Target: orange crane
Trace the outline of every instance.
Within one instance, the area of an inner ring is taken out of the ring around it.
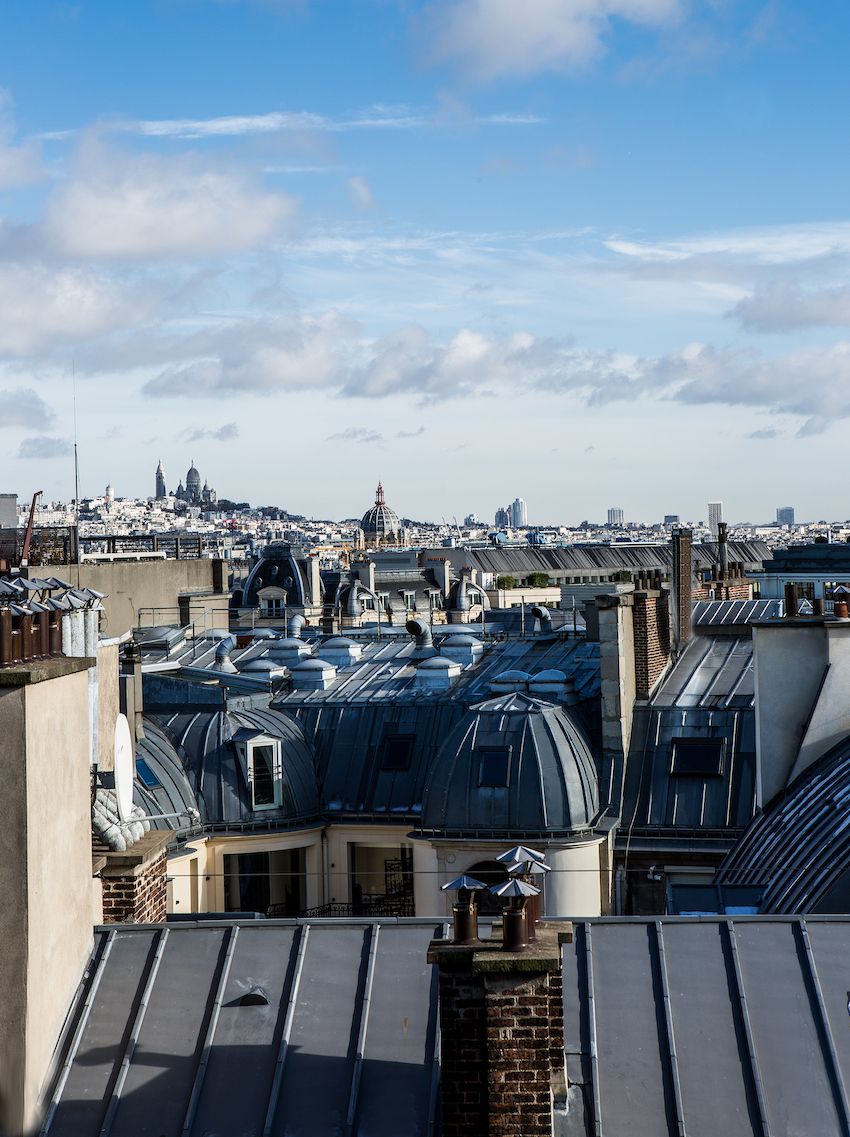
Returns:
[[[28,568],[28,563],[29,551],[33,532],[35,516],[35,512],[38,500],[42,495],[43,491],[38,490],[33,494],[29,516],[25,532],[20,561],[20,568]]]

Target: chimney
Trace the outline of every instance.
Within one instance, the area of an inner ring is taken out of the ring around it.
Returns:
[[[119,703],[120,711],[127,718],[133,739],[144,737],[143,718],[143,699],[141,651],[136,641],[131,639],[124,644],[119,677]]]
[[[846,736],[850,728],[850,713],[846,693],[850,680],[850,622],[845,618],[813,616],[806,619],[781,618],[756,622],[752,625],[754,660],[757,771],[756,778],[756,804],[761,807]]]
[[[671,611],[673,631],[673,651],[676,656],[684,649],[692,636],[692,580],[693,574],[692,551],[692,532],[688,529],[674,529],[672,536],[672,548],[673,556],[671,586]]]
[[[667,594],[653,590],[634,593],[633,624],[635,681],[635,698],[647,699],[670,662],[669,606]]]
[[[561,944],[572,940],[571,924],[540,925],[535,944],[517,952],[503,950],[501,936],[473,945],[451,944],[444,940],[432,940],[427,959],[438,968],[441,1040],[442,1130],[444,1137],[552,1137],[555,1111],[566,1106],[566,1083],[563,1020]]]
[[[727,523],[724,521],[718,521],[719,570],[719,579],[721,583],[725,583],[729,578]]]
[[[320,605],[322,601],[322,588],[319,557],[317,553],[310,553],[307,559],[308,563],[308,574],[310,595],[309,602],[312,606]]]

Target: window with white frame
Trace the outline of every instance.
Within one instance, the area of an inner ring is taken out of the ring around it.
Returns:
[[[414,591],[405,591],[403,594],[404,604],[407,611],[414,611],[416,608],[416,596]]]
[[[256,811],[280,808],[283,801],[283,785],[281,747],[280,741],[266,738],[247,741],[246,747],[246,766],[252,809]]]

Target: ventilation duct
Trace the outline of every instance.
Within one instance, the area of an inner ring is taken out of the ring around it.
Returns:
[[[432,631],[429,624],[418,618],[411,618],[406,623],[405,627],[409,634],[415,639],[415,648],[412,654],[413,659],[424,659],[438,655],[433,645]]]
[[[531,608],[531,614],[533,618],[539,622],[539,630],[541,634],[549,633],[552,628],[552,620],[550,611],[546,606],[534,604]]]
[[[306,624],[306,618],[300,614],[296,614],[289,617],[287,624],[287,633],[288,637],[296,639],[300,638],[302,630]]]

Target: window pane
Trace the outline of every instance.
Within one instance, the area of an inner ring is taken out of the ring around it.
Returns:
[[[723,771],[723,759],[725,748],[725,739],[721,738],[702,739],[688,738],[674,739],[672,741],[672,758],[671,773],[677,775],[706,776],[721,776]]]
[[[381,769],[387,771],[399,771],[409,769],[414,741],[414,735],[401,734],[387,736],[382,740]]]
[[[482,748],[478,751],[479,759],[479,786],[492,788],[507,787],[509,783],[509,771],[510,747],[492,747],[490,748]]]
[[[274,748],[269,745],[256,745],[251,748],[251,761],[253,796],[254,807],[272,805],[276,804],[275,793],[274,762]]]
[[[151,789],[160,786],[160,782],[145,759],[136,759],[136,769],[137,775],[144,786]]]

